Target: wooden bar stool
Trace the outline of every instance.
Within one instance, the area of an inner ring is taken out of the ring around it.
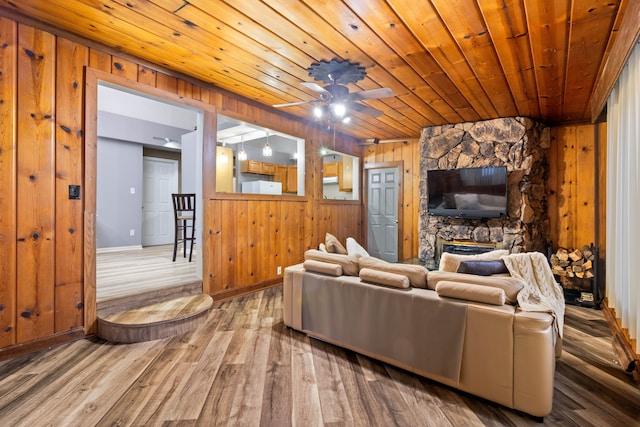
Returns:
[[[175,263],[176,257],[178,242],[183,242],[183,257],[186,257],[187,242],[190,242],[189,261],[191,263],[195,238],[196,202],[196,195],[192,193],[176,194],[172,194],[174,213],[174,227],[175,231],[174,236],[173,260]]]

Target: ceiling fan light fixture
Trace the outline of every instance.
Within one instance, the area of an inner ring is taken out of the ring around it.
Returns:
[[[324,109],[320,106],[315,106],[313,109],[313,113],[314,117],[318,118],[318,119],[323,117],[324,113]]]
[[[350,116],[346,116],[342,119],[342,123],[345,124],[347,124],[351,122],[351,118]]]
[[[344,104],[340,103],[333,103],[335,104],[331,104],[332,111],[335,117],[340,118],[342,118],[346,113],[346,107]]]

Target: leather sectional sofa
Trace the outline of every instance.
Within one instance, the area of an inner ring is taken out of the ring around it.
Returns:
[[[522,311],[514,300],[523,285],[520,278],[510,277],[508,273],[485,276],[457,272],[460,259],[454,259],[453,265],[441,262],[441,271],[430,271],[418,265],[388,263],[371,257],[360,257],[309,250],[305,254],[305,262],[284,269],[284,321],[287,326],[316,338],[357,352],[519,411],[538,417],[544,417],[551,412],[554,389],[555,357],[562,351],[552,313]],[[499,258],[504,252],[496,251],[483,258]]]

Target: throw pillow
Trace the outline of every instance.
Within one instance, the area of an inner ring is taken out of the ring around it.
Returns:
[[[305,260],[311,259],[334,264],[339,264],[342,268],[343,274],[353,276],[358,276],[359,269],[358,258],[346,255],[333,253],[328,253],[313,249],[305,251],[304,256]]]
[[[457,270],[458,273],[474,274],[484,276],[489,276],[495,274],[500,274],[509,273],[509,272],[503,260],[482,260],[478,261],[461,261]]]
[[[340,242],[335,236],[327,232],[325,238],[325,243],[327,251],[331,253],[345,254],[345,256],[348,252]]]
[[[326,247],[324,243],[320,243],[318,249],[323,252],[327,253],[328,252]]]
[[[410,282],[407,276],[383,271],[375,270],[367,268],[364,268],[360,270],[359,276],[362,281],[370,283],[405,289],[410,287]]]
[[[315,272],[329,275],[334,276],[342,276],[342,269],[341,265],[319,261],[310,259],[304,261],[303,266],[306,271]]]
[[[346,246],[347,254],[351,256],[361,257],[362,256],[369,256],[368,252],[352,237],[348,237],[346,240]]]
[[[503,256],[509,255],[509,251],[505,249],[500,249],[484,253],[472,255],[463,255],[450,253],[446,252],[442,253],[439,266],[439,270],[443,271],[456,272],[461,261],[498,260]]]
[[[410,264],[392,263],[370,256],[364,256],[359,258],[360,268],[366,268],[403,275],[408,277],[411,285],[415,287],[423,288],[427,288],[427,276],[428,270],[420,265]]]

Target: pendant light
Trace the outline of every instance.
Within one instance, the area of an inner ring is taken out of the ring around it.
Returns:
[[[272,156],[272,150],[270,146],[269,145],[269,132],[267,132],[267,141],[265,145],[262,150],[263,156],[268,157]]]
[[[247,160],[247,154],[244,148],[244,138],[245,137],[241,136],[241,148],[238,154],[238,159],[241,161]]]

